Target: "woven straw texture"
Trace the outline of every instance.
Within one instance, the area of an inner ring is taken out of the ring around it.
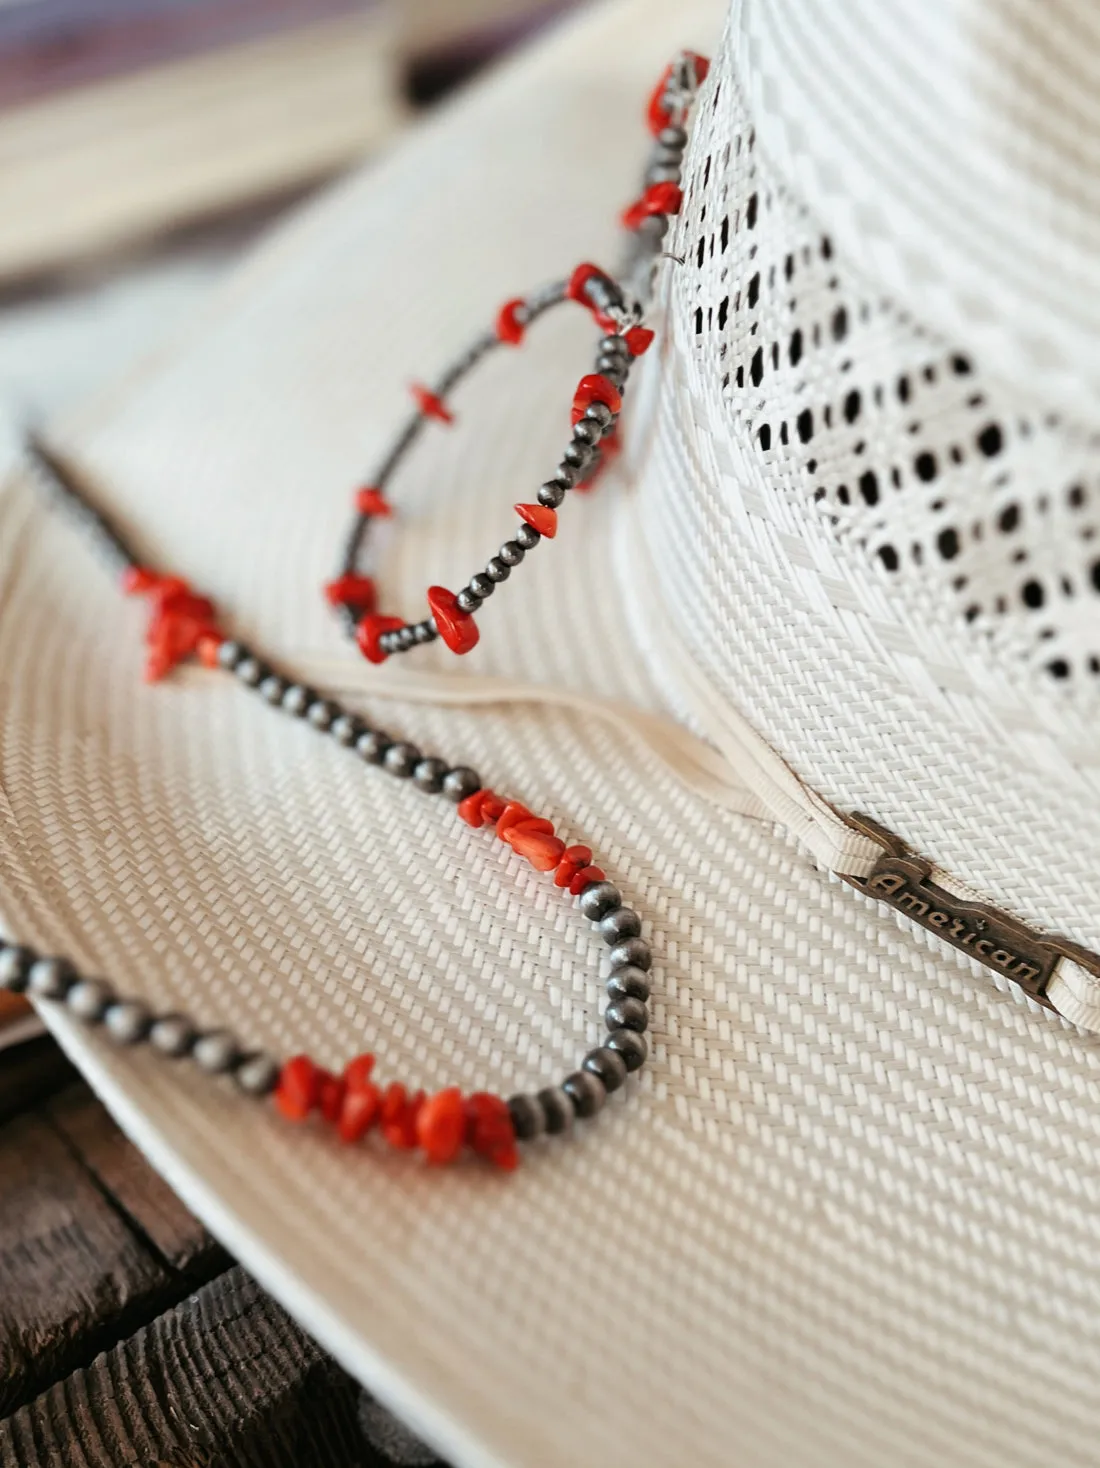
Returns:
[[[584,258],[611,258],[613,206],[634,189],[641,99],[674,48],[717,45],[721,6],[638,0],[594,11],[435,119],[387,162],[339,188],[271,241],[187,339],[65,431],[68,444],[151,562],[174,567],[216,598],[235,631],[425,746],[462,759],[593,847],[647,923],[656,956],[652,1064],[574,1144],[549,1145],[509,1180],[469,1167],[430,1176],[404,1159],[347,1151],[142,1052],[122,1055],[50,1017],[126,1127],[246,1264],[343,1360],[461,1465],[701,1465],[975,1465],[1010,1468],[1093,1464],[1095,1384],[1100,1374],[1096,1153],[1100,1132],[1100,1058],[1095,1043],[1001,989],[989,975],[822,874],[773,824],[724,811],[680,781],[643,741],[599,717],[529,700],[440,708],[371,696],[371,671],[339,640],[316,592],[331,568],[349,494],[405,407],[404,384],[429,374],[508,296]],[[529,1086],[570,1066],[598,1034],[597,942],[548,886],[417,792],[372,771],[216,675],[193,669],[152,690],[139,684],[139,619],[70,530],[18,478],[0,491],[0,898],[7,927],[149,996],[283,1050],[308,1049],[330,1064],[367,1045],[424,1084]],[[569,506],[555,547],[536,552],[483,615],[483,640],[462,669],[659,710],[677,695],[644,652],[653,635],[637,594],[747,578],[741,527],[708,519],[716,446],[760,475],[749,427],[712,393],[713,366],[685,335],[703,276],[668,264],[669,344],[635,401],[657,433],[638,433],[636,477]],[[569,386],[589,359],[590,329],[564,314],[460,391],[457,428],[423,442],[395,494],[405,512],[386,551],[383,604],[413,611],[428,580],[453,585],[499,543],[513,502],[544,477],[566,425]],[[734,87],[735,30],[714,73],[691,160],[695,178]],[[737,697],[766,724],[763,680],[785,685],[791,707],[812,700],[787,665],[751,666]],[[846,574],[888,605],[897,588],[853,548]],[[696,539],[694,581],[686,580],[662,477]],[[668,408],[676,394],[698,427],[699,474],[684,476],[685,419]],[[646,570],[646,545],[664,523],[675,576]],[[804,544],[841,561],[829,522],[815,519]],[[776,500],[812,524],[799,496],[777,483]],[[1090,914],[1083,897],[1069,915],[1082,932]],[[724,656],[713,671],[720,693],[732,675]],[[1034,879],[1043,901],[1074,897]]]

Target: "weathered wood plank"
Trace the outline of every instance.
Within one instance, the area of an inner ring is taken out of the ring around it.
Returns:
[[[0,1423],[0,1468],[118,1468],[122,1465],[183,1464],[204,1468],[374,1468],[383,1462],[366,1443],[357,1420],[358,1388],[240,1268],[233,1269]]]
[[[113,1204],[171,1268],[184,1274],[194,1283],[204,1282],[231,1266],[231,1259],[119,1130],[106,1111],[84,1084],[67,1088],[47,1103],[43,1111]]]
[[[171,1195],[82,1087],[59,1106],[57,1125],[45,1110],[21,1115],[0,1128],[0,1414],[10,1411],[179,1301],[200,1281],[223,1269],[225,1257]],[[110,1189],[116,1181],[125,1200],[117,1203]]]

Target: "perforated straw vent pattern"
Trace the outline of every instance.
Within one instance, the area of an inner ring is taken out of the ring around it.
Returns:
[[[753,443],[774,493],[812,500],[833,532],[852,576],[882,575],[913,617],[932,615],[968,638],[1009,677],[1069,685],[1066,696],[1095,702],[1100,665],[1100,443],[989,381],[964,352],[941,340],[853,275],[836,259],[831,241],[759,163],[755,136],[733,77],[723,81],[711,101],[725,116],[708,146],[696,150],[677,245],[692,280],[695,347],[720,382],[732,429]]]

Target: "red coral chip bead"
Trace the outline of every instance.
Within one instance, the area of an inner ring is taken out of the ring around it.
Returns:
[[[381,1110],[382,1094],[377,1086],[366,1082],[354,1088],[349,1086],[344,1093],[339,1119],[336,1124],[339,1137],[344,1142],[350,1144],[359,1141],[376,1122]]]
[[[197,654],[200,661],[207,668],[219,668],[219,650],[225,639],[220,632],[205,632],[200,638],[197,647]]]
[[[518,1166],[519,1160],[514,1128],[507,1105],[501,1098],[489,1093],[475,1093],[465,1100],[466,1141],[476,1154],[486,1158],[505,1170],[513,1170]]]
[[[326,584],[324,590],[326,600],[333,606],[348,606],[365,611],[373,611],[376,591],[374,580],[370,577],[352,573],[348,573]]]
[[[306,1055],[298,1055],[287,1061],[282,1068],[277,1086],[272,1094],[273,1102],[285,1118],[292,1121],[303,1121],[317,1105],[320,1097],[320,1072],[312,1060]]]
[[[631,204],[622,214],[621,221],[624,227],[629,230],[636,230],[645,219],[654,215],[671,215],[678,214],[682,205],[682,191],[677,184],[667,181],[649,186],[638,200]]]
[[[470,651],[478,643],[480,634],[473,617],[459,608],[454,594],[442,586],[433,586],[428,589],[427,599],[440,636],[451,651],[461,655]]]
[[[525,823],[509,829],[504,838],[516,853],[526,859],[538,871],[550,871],[556,867],[564,851],[564,842],[552,834],[530,829]]]
[[[664,101],[665,90],[672,75],[675,63],[671,63],[665,70],[653,91],[647,103],[646,118],[650,131],[656,135],[669,124],[670,115]],[[696,80],[700,85],[708,73],[710,64],[708,58],[694,52],[685,52],[684,57],[694,63]]]
[[[126,567],[121,576],[121,584],[124,593],[128,595],[142,595],[151,590],[159,584],[160,578],[156,573],[148,569],[137,565]]]
[[[595,866],[589,866],[581,870],[574,878],[570,884],[569,890],[571,895],[578,896],[589,883],[606,881],[606,875],[603,870]]]
[[[517,345],[523,341],[526,324],[518,319],[517,313],[526,306],[522,297],[507,301],[501,308],[498,314],[495,328],[498,339],[503,343]]]
[[[346,1091],[344,1079],[322,1069],[319,1073],[318,1090],[318,1106],[325,1121],[334,1124],[338,1122],[341,1114]]]
[[[536,819],[528,808],[518,801],[509,801],[497,817],[497,833],[502,839],[507,830],[513,825],[523,821]],[[550,829],[554,829],[551,824]]]
[[[416,1120],[417,1139],[429,1162],[436,1164],[449,1163],[459,1154],[465,1138],[466,1118],[461,1091],[456,1087],[450,1087],[425,1100],[418,1112]]]
[[[591,403],[600,402],[606,405],[612,413],[619,413],[622,404],[621,395],[617,387],[606,377],[599,373],[585,375],[579,382],[573,398],[572,419],[574,424],[580,420]]]
[[[655,334],[653,330],[637,324],[626,331],[623,338],[632,356],[636,358],[645,353],[654,339]]]
[[[393,510],[381,489],[369,486],[360,488],[356,493],[355,505],[358,512],[363,515],[383,517],[392,516]]]
[[[371,1054],[367,1053],[354,1058],[346,1064],[343,1074],[343,1079],[346,1087],[349,1091],[367,1088],[370,1084],[376,1058]]]
[[[357,625],[356,634],[356,642],[362,654],[370,663],[381,664],[389,655],[380,648],[380,638],[386,632],[398,630],[405,625],[403,619],[375,613],[371,613],[361,619]]]
[[[591,849],[585,846],[574,846],[564,851],[554,878],[555,885],[561,888],[568,887],[573,879],[581,869],[591,861],[592,855]]]
[[[481,828],[486,822],[484,811],[485,797],[492,793],[482,788],[462,800],[457,807],[457,813],[464,822],[476,829]]]
[[[380,1129],[387,1142],[399,1150],[413,1150],[417,1145],[417,1124],[418,1114],[425,1098],[423,1091],[417,1092],[412,1098],[408,1097],[404,1086],[398,1083],[392,1083],[383,1094],[380,1115]]]
[[[499,820],[507,806],[507,802],[493,791],[487,791],[482,806],[483,815],[487,823],[494,824]]]
[[[576,302],[586,308],[603,330],[610,332],[617,331],[618,327],[614,319],[594,306],[587,296],[586,289],[589,281],[596,277],[610,281],[605,271],[593,264],[586,262],[575,267],[567,284],[565,294],[567,298]]]
[[[426,417],[430,417],[447,424],[453,423],[455,417],[441,398],[422,384],[414,383],[410,389],[420,411]]]
[[[514,508],[519,516],[543,537],[549,539],[556,538],[558,517],[555,509],[539,504],[516,504]]]

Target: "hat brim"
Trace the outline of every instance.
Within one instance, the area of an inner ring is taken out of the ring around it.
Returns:
[[[1079,1038],[1029,1027],[1018,1004],[937,945],[820,873],[774,824],[723,808],[672,774],[653,743],[594,713],[528,697],[483,708],[431,704],[371,698],[371,672],[339,638],[317,591],[331,571],[351,492],[404,410],[406,384],[443,363],[504,299],[587,258],[613,259],[616,207],[631,196],[642,151],[641,101],[672,52],[715,45],[722,6],[640,0],[587,14],[429,122],[389,160],[337,188],[263,247],[184,343],[64,432],[65,443],[148,558],[213,595],[232,629],[427,747],[461,760],[590,844],[649,925],[658,957],[651,1067],[570,1143],[535,1148],[514,1178],[349,1150],[143,1051],[120,1052],[51,1009],[46,1018],[128,1132],[228,1247],[339,1358],[454,1461],[467,1465],[897,1463],[914,1441],[944,1462],[1021,1461],[1019,1441],[1050,1448],[1039,1374],[1020,1375],[1012,1416],[989,1420],[985,1394],[1018,1363],[1003,1317],[1027,1296],[1034,1333],[1060,1328],[1026,1269],[996,1285],[983,1271],[995,1243],[1013,1267],[1046,1229],[1041,1177],[1057,1162],[1061,1188],[1092,1188],[1077,1140],[1091,1133],[1094,1080],[1062,1096],[1062,1132],[1039,1148],[1015,1098],[1015,1075]],[[1,495],[4,597],[0,644],[6,703],[0,771],[0,888],[7,927],[168,1008],[180,1007],[284,1054],[303,1049],[334,1065],[361,1048],[427,1085],[543,1085],[572,1066],[599,1033],[598,947],[557,893],[423,798],[201,669],[143,688],[138,618],[75,535],[17,478]],[[516,358],[499,355],[461,395],[455,436],[426,441],[394,493],[406,514],[386,550],[385,601],[410,612],[429,581],[455,585],[491,553],[559,447],[571,384],[589,360],[590,328],[580,316],[547,323]],[[563,514],[563,529],[486,610],[466,671],[658,710],[663,705],[617,607],[615,481]],[[416,655],[427,669],[449,666],[438,647]],[[1014,1213],[1007,1241],[993,1199]]]

